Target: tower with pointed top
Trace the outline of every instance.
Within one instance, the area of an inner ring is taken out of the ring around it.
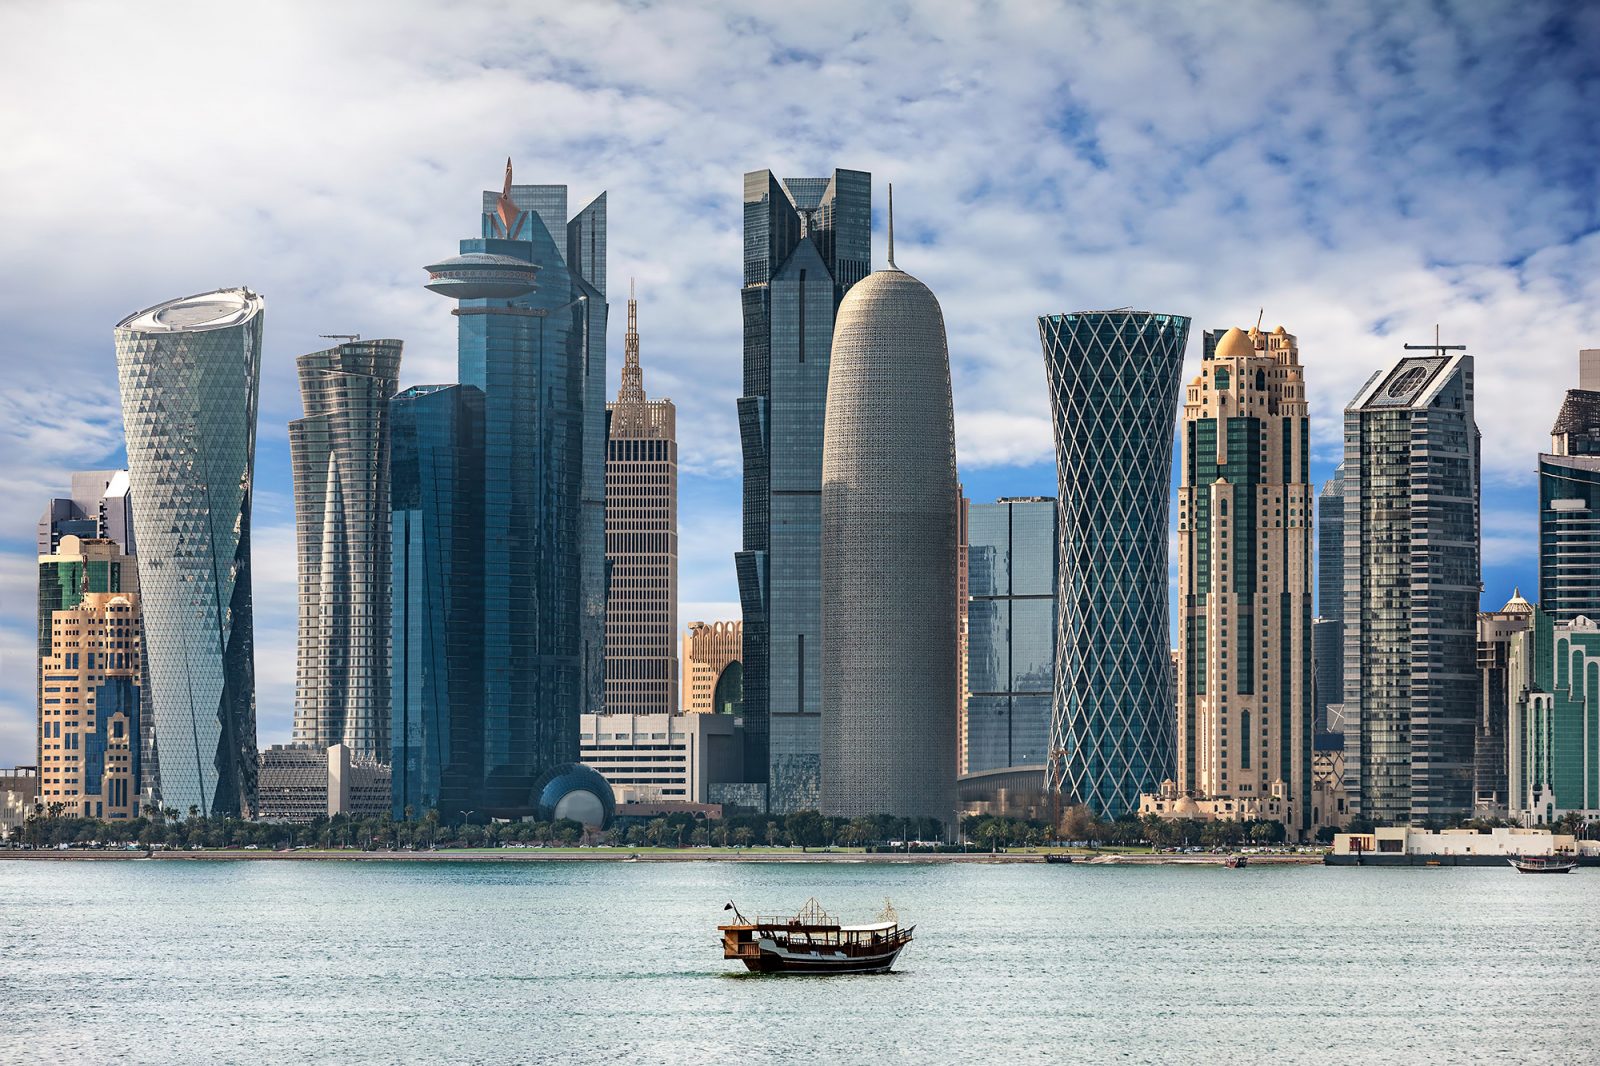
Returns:
[[[1175,790],[1218,819],[1280,821],[1293,837],[1304,835],[1324,812],[1311,810],[1312,719],[1311,590],[1312,493],[1309,478],[1309,423],[1304,381],[1296,338],[1281,327],[1266,335],[1259,328],[1206,331],[1200,372],[1187,385],[1180,432],[1184,450],[1178,502],[1180,644]]]
[[[610,576],[606,615],[605,668],[605,713],[655,714],[676,712],[678,687],[677,632],[677,469],[674,404],[668,399],[648,400],[643,384],[635,294],[630,280],[624,366],[617,400],[606,407],[610,415],[606,459],[606,545]]]
[[[743,548],[735,557],[744,626],[745,769],[749,802],[779,814],[817,806],[821,761],[821,518],[823,433],[835,315],[845,294],[871,271],[871,175],[861,171],[835,170],[831,177],[779,179],[764,169],[744,177],[743,320],[743,394],[737,402],[743,460]]]

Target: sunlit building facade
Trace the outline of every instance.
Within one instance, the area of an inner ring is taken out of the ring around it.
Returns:
[[[166,807],[208,815],[248,815],[255,807],[256,747],[250,529],[264,300],[248,289],[225,289],[169,301],[125,318],[114,330],[121,398],[138,553],[151,730],[152,790]]]
[[[830,177],[779,179],[766,169],[744,175],[743,327],[743,391],[738,407],[743,463],[743,546],[735,558],[744,626],[745,764],[749,782],[766,788],[766,805],[774,814],[817,806],[819,796],[821,748],[821,520],[823,431],[835,318],[841,299],[871,268],[871,175],[861,171],[835,170]]]
[[[743,625],[741,620],[711,622],[690,622],[682,641],[683,685],[681,708],[684,713],[717,713],[743,715]]]
[[[1058,622],[1048,787],[1104,818],[1136,811],[1140,797],[1174,774],[1174,718],[1168,606],[1168,522],[1174,421],[1189,319],[1176,315],[1121,310],[1050,315],[1039,318],[1056,446],[1059,518]]]
[[[1567,392],[1552,431],[1552,451],[1539,455],[1540,526],[1539,606],[1557,622],[1571,622],[1581,615],[1600,618],[1600,348],[1580,351],[1579,387]]]

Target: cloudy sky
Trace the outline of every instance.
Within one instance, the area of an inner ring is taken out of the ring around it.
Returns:
[[[1435,329],[1476,356],[1484,461],[1485,604],[1536,584],[1534,464],[1581,347],[1600,346],[1600,6],[1556,3],[925,3],[386,3],[176,4],[10,3],[0,9],[0,197],[6,278],[0,308],[0,766],[33,761],[34,528],[43,500],[66,489],[69,472],[122,462],[111,327],[126,314],[173,296],[245,283],[268,297],[255,524],[260,742],[286,740],[292,705],[295,589],[286,422],[300,413],[292,362],[328,332],[404,338],[403,384],[454,379],[454,325],[447,302],[421,289],[422,267],[476,232],[480,189],[497,186],[508,154],[522,182],[568,184],[573,207],[609,191],[612,294],[637,276],[647,389],[679,404],[683,620],[732,616],[737,528],[741,173],[752,168],[819,176],[836,165],[872,171],[881,222],[885,182],[898,186],[898,261],[939,294],[950,331],[961,473],[973,499],[1054,490],[1037,314],[1128,305],[1192,316],[1191,361],[1203,328],[1279,322],[1300,338],[1311,398],[1318,481],[1338,458],[1340,409],[1370,374]],[[610,352],[613,388],[621,358],[623,304],[616,300]]]

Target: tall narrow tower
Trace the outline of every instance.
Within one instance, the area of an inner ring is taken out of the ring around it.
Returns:
[[[402,345],[398,340],[351,341],[299,357],[298,366],[305,416],[288,424],[294,482],[299,586],[299,620],[294,741],[324,749],[341,742],[360,758],[390,761],[390,649],[391,573],[389,400],[397,390]]]
[[[677,711],[677,466],[675,436],[675,409],[670,399],[648,401],[643,385],[637,325],[637,304],[630,281],[624,367],[617,401],[606,406],[610,413],[605,485],[607,557],[611,573],[606,615],[605,706],[606,713],[657,714]]]
[[[1218,815],[1281,821],[1293,835],[1303,835],[1311,824],[1311,499],[1307,405],[1296,340],[1280,326],[1270,334],[1234,329],[1206,333],[1201,371],[1187,386],[1182,426],[1183,458],[1178,521],[1181,643],[1180,647],[1176,784],[1181,794],[1228,801],[1216,807]]]
[[[841,303],[833,338],[822,463],[822,809],[831,816],[890,815],[947,819],[954,813],[958,692],[956,583],[959,508],[948,353],[941,308],[929,288],[894,265],[891,215],[888,268],[871,274],[852,288]]]
[[[845,294],[871,270],[871,175],[861,171],[835,170],[830,178],[778,178],[766,170],[745,174],[743,275],[744,393],[737,402],[743,458],[743,548],[735,557],[744,625],[745,772],[748,782],[765,787],[768,809],[774,814],[817,806],[820,781],[822,680],[820,536],[824,418],[835,315]]]

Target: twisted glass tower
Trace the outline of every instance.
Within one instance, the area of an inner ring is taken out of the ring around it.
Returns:
[[[1059,574],[1057,647],[1047,780],[1049,787],[1103,817],[1116,817],[1137,808],[1140,791],[1152,791],[1175,771],[1175,701],[1169,651],[1168,580],[1168,516],[1176,410],[1188,317],[1119,310],[1051,315],[1039,318],[1056,446],[1059,493]]]
[[[355,341],[301,356],[297,363],[305,416],[288,424],[294,484],[299,587],[299,613],[294,740],[321,748],[341,743],[363,758],[389,761],[390,640],[389,401],[397,389],[402,344],[397,340]]]
[[[158,795],[164,806],[209,815],[246,815],[254,811],[257,763],[250,558],[250,522],[264,299],[240,287],[180,298],[129,316],[116,327],[115,340],[131,490],[140,505],[134,513],[150,691],[147,704],[153,718],[152,755],[159,768]]]

